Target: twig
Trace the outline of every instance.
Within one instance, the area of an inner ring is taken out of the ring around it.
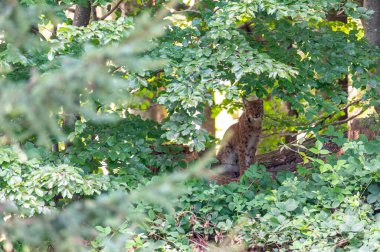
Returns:
[[[200,14],[200,11],[191,9],[190,7],[189,9],[187,9],[179,11],[174,11],[173,14],[179,14],[188,12]]]
[[[361,99],[357,99],[359,100],[355,100],[349,103],[344,107],[339,110],[339,112],[344,111],[350,107],[362,101]],[[328,119],[332,118],[332,117],[337,114],[335,113],[328,115],[324,117],[319,120],[317,120],[317,123],[322,123]]]
[[[340,121],[336,121],[330,124],[327,125],[338,125],[346,123],[354,119],[364,113],[368,108],[365,109],[363,109],[358,113],[357,114],[345,119]]]
[[[220,11],[220,7],[216,7],[213,11],[213,13],[216,13],[219,9]]]
[[[277,135],[280,136],[295,136],[301,134],[297,132],[298,133],[293,132],[295,133],[287,132],[274,132],[276,133],[272,133],[267,135],[260,136],[260,138],[266,138]]]
[[[275,118],[271,115],[266,115],[266,117],[274,121],[283,123],[287,125],[288,126],[294,126],[299,127],[304,126],[308,126],[312,124],[315,125],[323,124],[326,120],[331,118],[337,114],[338,112],[336,112],[331,114],[330,114],[323,117],[319,119],[312,122],[300,123],[293,124],[286,120],[282,120],[277,118]],[[344,111],[345,110],[354,105],[361,102],[363,100],[359,99],[354,101],[353,101],[344,106],[343,108],[339,109],[339,112]]]
[[[35,26],[31,26],[30,30],[29,31],[34,34],[38,36],[44,41],[48,40],[39,32],[39,28]]]
[[[120,5],[124,0],[119,0],[111,10],[107,13],[101,17],[100,16],[99,20],[103,20],[105,19],[115,11]]]

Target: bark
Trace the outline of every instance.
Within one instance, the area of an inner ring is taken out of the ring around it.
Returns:
[[[215,130],[215,118],[212,118],[212,112],[210,107],[206,107],[204,110],[205,121],[204,122],[202,125],[202,129],[204,129],[208,131],[210,135],[215,136],[216,131]]]
[[[88,25],[90,21],[92,10],[91,3],[90,1],[86,1],[85,5],[76,5],[73,21],[73,25],[79,27]],[[63,119],[63,123],[62,127],[65,132],[70,132],[74,129],[76,120],[80,119],[80,116],[77,114],[66,114]],[[75,102],[79,106],[80,102],[79,93]],[[66,142],[65,145],[65,149],[68,149],[71,144],[70,142]],[[53,150],[58,149],[57,146],[52,146]]]
[[[363,3],[363,7],[373,10],[374,12],[370,19],[362,20],[365,33],[365,37],[367,38],[369,42],[376,46],[380,48],[380,1],[378,0],[364,0]],[[379,61],[375,74],[379,74],[380,70],[380,63]],[[380,113],[380,106],[375,106],[376,113]],[[380,89],[377,90],[377,91],[380,97]]]
[[[376,136],[380,135],[380,127],[379,122],[374,119],[376,118],[371,117],[369,118],[365,118],[357,119],[353,120],[350,124],[350,129],[348,134],[348,138],[352,140],[356,140],[359,138],[360,134],[362,134],[366,136],[368,140],[372,140],[376,138]],[[374,125],[374,129],[370,127]]]
[[[274,174],[280,171],[295,171],[297,166],[303,164],[303,158],[297,152],[293,150],[286,149],[280,150],[280,149],[271,152],[256,156],[255,160],[259,163],[265,166],[268,171]],[[329,150],[332,155],[340,155],[342,149],[338,145],[331,141],[323,143],[323,149]],[[313,138],[305,141],[303,145],[308,148],[313,147],[317,139]]]
[[[88,25],[90,21],[91,15],[92,10],[90,1],[88,1],[84,4],[86,5],[77,5],[75,9],[75,12],[73,21],[73,25],[76,26],[86,26]]]
[[[281,110],[285,111],[289,117],[298,117],[298,115],[297,111],[292,109],[291,107],[291,103],[289,102],[282,102],[281,105]],[[296,135],[292,136],[293,135],[288,135],[286,136],[285,137],[285,143],[290,143],[296,140],[297,136]],[[295,132],[289,132],[292,133],[297,133]]]
[[[368,19],[362,20],[363,25],[365,33],[365,36],[370,43],[380,48],[380,0],[361,0],[359,4],[366,8],[374,11],[374,14]],[[353,120],[349,125],[349,130],[348,135],[349,139],[354,140],[358,139],[360,134],[364,134],[370,141],[380,134],[380,130],[378,129],[371,128],[371,126],[376,126],[376,124],[379,129],[379,123],[373,118],[362,118]],[[374,74],[377,75],[380,71],[380,61]],[[375,106],[376,113],[380,113],[380,106]],[[378,94],[380,95],[380,90],[378,90]]]
[[[378,0],[364,0],[363,3],[363,7],[373,10],[375,12],[371,17],[370,19],[363,20],[363,25],[365,32],[365,36],[368,40],[371,43],[379,47],[380,49],[380,1]]]

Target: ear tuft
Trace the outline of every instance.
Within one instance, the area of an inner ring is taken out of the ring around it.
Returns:
[[[242,98],[243,102],[243,106],[246,107],[247,106],[249,101],[244,97]]]

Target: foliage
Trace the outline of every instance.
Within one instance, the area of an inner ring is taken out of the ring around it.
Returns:
[[[30,216],[36,213],[41,214],[41,213],[48,214],[52,209],[72,201],[74,194],[77,198],[82,196],[99,194],[110,187],[110,182],[108,177],[95,174],[84,174],[82,169],[64,164],[44,163],[37,159],[26,160],[25,154],[19,151],[13,150],[10,148],[1,148],[0,165],[1,178],[0,183],[1,187],[0,196],[1,201],[11,200],[20,208],[23,214]]]
[[[153,68],[160,63],[148,58],[141,58],[140,54],[152,46],[148,40],[153,36],[159,36],[162,32],[161,23],[156,22],[156,26],[149,25],[148,16],[144,16],[137,26],[134,33],[120,41],[117,46],[111,45],[100,48],[86,47],[86,53],[79,57],[62,56],[51,64],[59,65],[59,69],[54,68],[46,73],[39,73],[37,69],[32,68],[28,80],[17,81],[17,85],[12,85],[12,78],[1,78],[1,85],[3,89],[1,93],[0,102],[5,109],[0,113],[1,131],[12,139],[26,139],[31,136],[38,135],[39,142],[43,144],[51,144],[51,136],[62,138],[61,129],[57,123],[57,119],[64,109],[64,113],[72,116],[78,113],[88,118],[95,118],[100,116],[96,113],[97,103],[107,105],[113,102],[124,103],[128,92],[128,81],[113,76],[108,73],[108,63],[120,64],[134,71],[149,68]],[[8,73],[12,70],[14,64],[19,67],[20,60],[16,61],[9,60],[9,54],[14,51],[19,59],[25,59],[26,68],[31,66],[27,64],[28,53],[31,58],[37,53],[43,53],[42,49],[48,45],[46,41],[24,40],[22,36],[28,37],[28,27],[34,23],[24,17],[35,13],[28,8],[18,7],[14,4],[1,3],[5,8],[1,8],[3,13],[0,28],[4,30],[5,44],[7,48],[18,46],[12,51],[4,50],[4,61]],[[77,94],[82,94],[81,98],[82,106],[78,106]],[[18,30],[18,37],[13,35],[14,30]],[[45,49],[45,56],[48,60],[48,53]],[[142,32],[145,28],[148,32]]]
[[[98,246],[96,239],[92,243],[93,247],[101,248],[105,251],[122,251],[126,241],[135,239],[130,235],[134,232],[144,223],[144,214],[135,205],[139,203],[145,205],[162,206],[163,211],[167,212],[171,210],[170,206],[179,193],[183,192],[183,182],[191,176],[199,175],[200,170],[195,168],[186,172],[176,173],[153,180],[146,185],[137,189],[130,193],[120,191],[101,196],[93,200],[89,200],[73,203],[58,214],[57,212],[48,215],[44,215],[30,219],[29,223],[25,222],[12,216],[19,213],[17,209],[11,204],[5,204],[1,205],[1,216],[8,220],[0,226],[0,231],[6,234],[13,239],[13,244],[16,245],[20,242],[18,249],[23,250],[31,250],[46,251],[50,249],[52,244],[58,251],[78,251],[86,248],[88,241],[96,238],[96,233],[107,240]],[[153,243],[144,245],[152,249],[156,246],[154,242]],[[104,234],[112,236],[110,237],[104,237]]]
[[[35,68],[42,72],[49,71],[40,82],[61,78],[63,87],[72,85],[75,89],[65,89],[70,97],[73,92],[83,92],[83,83],[93,83],[96,87],[90,96],[105,107],[110,103],[97,92],[109,92],[108,97],[113,97],[112,102],[118,106],[124,106],[126,94],[138,94],[143,88],[155,93],[158,87],[164,87],[164,91],[157,94],[156,100],[169,111],[169,119],[161,125],[164,130],[163,137],[178,144],[189,143],[190,149],[203,150],[209,139],[205,131],[198,129],[202,123],[204,106],[213,106],[212,95],[215,89],[225,94],[227,107],[233,105],[238,97],[255,93],[260,96],[276,97],[289,102],[298,113],[299,121],[315,121],[320,130],[318,118],[322,114],[338,118],[342,108],[347,101],[344,91],[339,87],[339,81],[346,76],[352,76],[352,86],[366,91],[362,99],[364,104],[374,105],[377,101],[374,91],[378,82],[377,77],[368,73],[377,63],[378,53],[360,35],[361,29],[352,21],[343,29],[341,23],[324,21],[327,12],[343,13],[350,18],[366,18],[371,12],[359,7],[352,2],[330,1],[296,1],[254,1],[213,3],[206,0],[204,5],[196,4],[197,13],[180,15],[175,13],[169,18],[173,23],[168,28],[165,36],[155,40],[157,46],[146,52],[143,62],[137,64],[140,53],[149,48],[148,44],[131,39],[139,33],[130,34],[135,26],[130,18],[121,17],[114,21],[92,21],[88,27],[74,27],[67,24],[57,25],[57,35],[45,41],[31,40],[26,27],[40,20],[30,18],[26,21],[20,17],[41,13],[30,7],[21,11],[18,22],[25,28],[4,25],[8,43],[3,43],[3,68],[14,78],[29,77]],[[146,56],[164,59],[168,62],[157,71],[146,71],[149,67],[140,64],[147,64]],[[268,134],[278,133],[272,125],[281,119],[281,114],[273,105],[274,113],[265,129]],[[4,98],[16,95],[4,95],[2,104],[10,103],[20,115],[24,113],[21,104],[16,104],[17,99],[9,101]],[[29,108],[40,100],[39,107],[54,99],[44,100],[38,88],[39,99],[32,98],[25,108]],[[105,62],[112,71],[114,78],[101,80],[96,77],[102,72],[106,75]],[[58,67],[64,72],[70,70],[70,83],[57,72],[50,70]],[[64,105],[65,112],[70,114],[76,109],[67,105],[73,103],[71,98],[67,103],[61,101],[58,105]],[[20,124],[3,126],[9,136],[15,137],[15,127]],[[126,39],[135,42],[136,49],[132,50],[122,44]],[[9,21],[14,7],[7,7],[3,20]],[[42,11],[45,25],[51,19],[52,12]],[[294,123],[295,129],[316,130],[299,123]],[[47,132],[57,134],[57,130],[51,122]],[[33,117],[42,118],[41,122],[50,121],[37,112]],[[8,112],[1,125],[7,125],[7,118],[13,114]],[[288,125],[280,122],[280,130],[285,131]],[[20,30],[17,38],[11,34],[14,29]],[[68,56],[76,58],[80,56],[78,61],[68,61]],[[145,24],[153,33],[157,27]],[[17,90],[13,92],[25,96],[25,92]],[[237,27],[246,25],[249,31]],[[37,132],[22,132],[27,136]],[[116,83],[113,87],[103,84]],[[83,65],[72,65],[84,61]],[[87,94],[83,98],[88,103]],[[94,64],[94,68],[86,64]],[[135,56],[129,55],[132,51]],[[122,94],[123,98],[117,99]]]
[[[167,192],[162,195],[155,193],[149,198],[153,201],[144,201],[150,197],[140,195],[152,192],[145,188],[143,192],[132,192],[131,196],[121,196],[124,194],[114,194],[109,198],[100,197],[97,202],[107,208],[113,205],[114,219],[98,220],[103,211],[96,211],[89,202],[80,207],[75,203],[61,214],[69,221],[60,229],[58,237],[63,239],[64,230],[75,230],[75,226],[82,232],[74,231],[78,236],[89,240],[93,249],[110,249],[110,241],[119,235],[123,235],[123,240],[115,240],[116,244],[123,247],[146,250],[153,249],[188,251],[196,247],[197,242],[215,242],[219,246],[225,246],[227,240],[255,249],[286,251],[328,251],[340,248],[341,252],[359,249],[363,251],[377,251],[380,237],[377,224],[379,204],[379,187],[380,137],[373,141],[367,141],[364,136],[361,140],[349,142],[343,145],[345,153],[337,159],[333,156],[325,155],[309,156],[315,161],[306,173],[296,174],[286,172],[279,174],[275,180],[266,172],[264,166],[252,165],[240,182],[220,186],[200,180],[189,180],[185,183],[181,180],[188,177],[185,172],[177,183],[183,183],[183,193],[175,204],[175,212],[167,211],[165,203],[156,204],[161,201],[166,202],[166,193],[179,192],[163,185],[160,192]],[[73,224],[77,219],[86,220],[78,211],[86,213],[92,214],[91,226],[79,228],[80,223]],[[145,216],[141,226],[134,230],[130,224],[136,216]],[[29,245],[35,244],[25,238],[30,236],[25,229],[22,235],[14,236]],[[160,181],[167,181],[162,178],[148,183],[148,187],[156,188]],[[134,198],[135,204],[125,207],[129,197]],[[116,217],[133,210],[133,214],[126,214],[126,219]],[[48,216],[49,223],[57,224]],[[31,230],[39,227],[38,221]],[[5,225],[15,225],[13,221]],[[315,149],[321,145],[317,143]],[[50,233],[51,238],[56,237]]]
[[[153,208],[145,205],[145,211],[149,213],[149,221],[143,233],[136,233],[136,240],[128,242],[138,248],[144,248],[146,241],[157,240],[163,242],[162,248],[172,246],[179,250],[188,251],[197,244],[191,240],[200,236],[199,243],[205,240],[216,242],[221,245],[225,245],[224,240],[230,240],[256,250],[287,251],[333,251],[337,249],[341,251],[377,251],[380,238],[377,222],[379,217],[378,211],[379,177],[380,138],[369,142],[364,138],[360,141],[350,142],[344,145],[345,154],[336,159],[332,156],[324,156],[328,161],[317,160],[315,169],[310,169],[307,174],[302,175],[287,173],[278,174],[276,181],[265,171],[265,167],[256,165],[252,166],[241,180],[241,182],[220,186],[199,181],[191,181],[187,183],[188,193],[181,197],[175,214],[162,215],[162,208]]]
[[[99,167],[105,166],[110,173],[122,176],[133,176],[133,174],[141,174],[150,170],[171,171],[174,169],[188,166],[182,161],[185,157],[182,153],[183,149],[181,146],[169,145],[165,144],[165,140],[160,137],[163,133],[158,124],[153,121],[144,121],[138,116],[128,115],[124,118],[116,122],[106,123],[87,122],[83,123],[77,121],[76,125],[75,136],[69,149],[63,156],[69,159],[72,164],[79,165],[90,172],[97,171]]]
[[[380,139],[351,141],[344,138],[344,121],[339,121],[345,108],[357,106],[363,112],[380,103],[376,91],[380,81],[373,71],[378,62],[380,52],[366,41],[356,19],[369,17],[372,12],[358,6],[355,2],[338,0],[186,1],[176,6],[164,1],[138,1],[124,17],[119,9],[112,20],[97,20],[93,17],[87,27],[75,27],[64,11],[72,4],[83,4],[83,1],[26,0],[22,1],[7,0],[0,3],[0,171],[0,200],[9,202],[0,206],[0,244],[5,251],[126,251],[189,251],[214,246],[222,249],[234,244],[250,250],[277,251],[379,251],[380,237],[378,224],[380,205]],[[296,146],[304,161],[294,173],[280,172],[273,177],[263,165],[253,164],[239,181],[222,186],[198,177],[206,175],[213,155],[212,151],[194,166],[185,162],[188,148],[199,152],[214,143],[207,132],[201,128],[204,108],[208,106],[216,113],[222,108],[232,111],[240,107],[240,98],[255,94],[265,100],[264,134],[268,136],[261,144],[261,152],[278,148],[282,132],[296,132],[317,138],[315,146],[307,149]],[[131,114],[134,109],[146,110],[153,103],[162,104],[169,116],[160,124]],[[322,147],[327,135],[343,148],[344,154],[338,157]],[[362,93],[351,102],[340,81],[349,78],[350,85]],[[289,102],[297,117],[287,115],[281,108],[282,102]],[[222,104],[215,105],[213,99],[215,91],[226,95]],[[347,23],[327,20],[330,15],[347,16]],[[110,0],[92,1],[93,6],[105,6]],[[148,12],[138,16],[145,8]]]
[[[157,55],[164,54],[164,57],[170,59],[171,67],[163,70],[169,79],[165,93],[157,98],[158,102],[166,106],[170,114],[169,121],[162,126],[170,130],[165,135],[168,139],[183,143],[191,139],[190,145],[199,150],[205,148],[202,144],[206,138],[197,128],[201,123],[200,118],[205,105],[210,105],[212,91],[218,90],[225,93],[227,101],[236,100],[238,96],[249,95],[253,92],[260,96],[278,97],[291,103],[293,109],[297,110],[301,120],[316,121],[322,113],[334,116],[348,100],[339,86],[339,80],[349,75],[353,75],[353,87],[365,89],[372,86],[368,83],[374,83],[373,77],[369,76],[365,69],[369,70],[376,62],[371,60],[378,57],[378,52],[370,47],[365,40],[357,40],[358,26],[345,33],[334,31],[334,24],[322,20],[328,12],[335,10],[347,11],[347,16],[354,7],[353,3],[341,6],[339,1],[307,1],[303,4],[292,1],[285,3],[274,1],[252,1],[238,2],[230,1],[222,4],[212,15],[208,9],[202,10],[206,13],[200,17],[189,18],[190,24],[186,27],[174,27],[172,32],[167,33]],[[373,89],[368,91],[362,100],[374,103],[376,99],[372,100]],[[236,28],[247,23],[251,30],[247,33]],[[361,9],[354,15],[367,15]],[[304,128],[301,123],[297,128]],[[328,98],[323,98],[326,93]]]

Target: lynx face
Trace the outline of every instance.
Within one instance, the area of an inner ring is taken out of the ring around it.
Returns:
[[[263,116],[263,101],[262,99],[258,99],[252,100],[243,99],[244,108],[245,112],[245,116],[248,123],[252,123],[257,121],[261,121]]]

